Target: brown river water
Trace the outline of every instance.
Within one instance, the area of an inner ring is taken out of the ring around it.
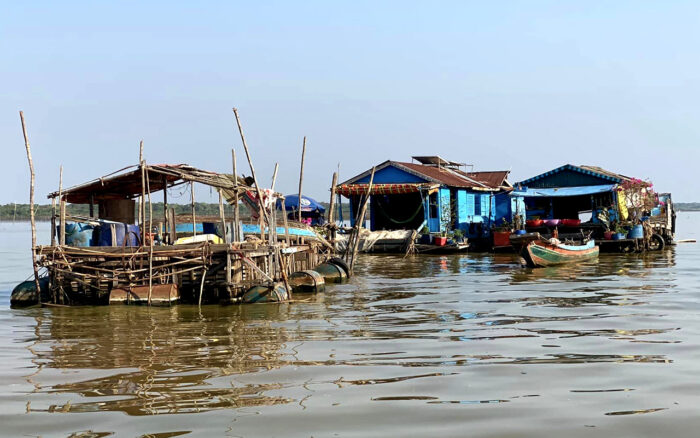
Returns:
[[[448,256],[362,256],[352,282],[328,287],[325,293],[294,297],[305,301],[285,304],[156,308],[118,306],[106,307],[9,309],[10,290],[31,273],[29,228],[27,223],[0,223],[0,436],[52,436],[65,437],[138,436],[161,437],[185,436],[356,437],[379,436],[585,437],[698,436],[700,429],[700,245],[683,243],[665,252],[645,255],[605,255],[585,265],[532,270],[520,267],[514,254],[475,254]],[[698,238],[699,213],[679,213],[678,238]],[[47,240],[49,225],[39,224],[40,239]]]

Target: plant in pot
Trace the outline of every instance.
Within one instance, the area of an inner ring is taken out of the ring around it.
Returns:
[[[463,232],[459,229],[455,229],[453,233],[453,238],[455,242],[459,243],[463,242],[464,236]]]
[[[615,233],[613,235],[613,240],[620,240],[625,239],[627,234],[627,230],[621,223],[617,223],[614,229]]]

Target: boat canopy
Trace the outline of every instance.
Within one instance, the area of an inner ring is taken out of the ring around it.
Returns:
[[[613,191],[616,185],[603,185],[583,186],[571,187],[549,188],[525,188],[522,190],[516,190],[511,193],[511,196],[528,197],[567,197],[589,195],[609,192]]]

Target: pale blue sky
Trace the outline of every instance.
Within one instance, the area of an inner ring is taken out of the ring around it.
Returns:
[[[137,161],[139,139],[144,139],[148,162],[182,162],[217,171],[230,171],[230,147],[242,152],[231,109],[238,106],[260,180],[269,182],[275,161],[281,162],[277,188],[286,193],[296,192],[302,135],[308,136],[304,192],[326,201],[332,172],[340,161],[342,181],[386,159],[409,160],[411,155],[439,154],[450,159],[473,163],[478,170],[512,169],[513,182],[566,163],[597,165],[637,177],[653,179],[658,190],[673,191],[676,201],[700,200],[695,179],[700,161],[700,2],[621,1],[385,2],[44,2],[31,2],[3,2],[0,25],[0,144],[3,150],[0,203],[27,202],[29,180],[17,110],[25,110],[37,171],[37,197],[40,202],[57,186],[59,163],[64,163],[66,186],[96,177]],[[199,199],[217,201],[204,191]]]

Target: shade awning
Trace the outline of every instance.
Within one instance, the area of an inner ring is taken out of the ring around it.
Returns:
[[[616,185],[595,185],[593,186],[581,186],[571,187],[549,188],[527,188],[523,190],[516,190],[511,193],[511,196],[528,197],[567,197],[587,195],[591,195],[601,193],[610,192],[615,189]]]
[[[402,194],[417,193],[423,190],[427,190],[439,186],[439,184],[411,183],[406,183],[402,184],[373,184],[371,194]],[[347,197],[355,195],[363,195],[368,193],[368,184],[341,184],[336,187],[336,193],[340,194]]]

